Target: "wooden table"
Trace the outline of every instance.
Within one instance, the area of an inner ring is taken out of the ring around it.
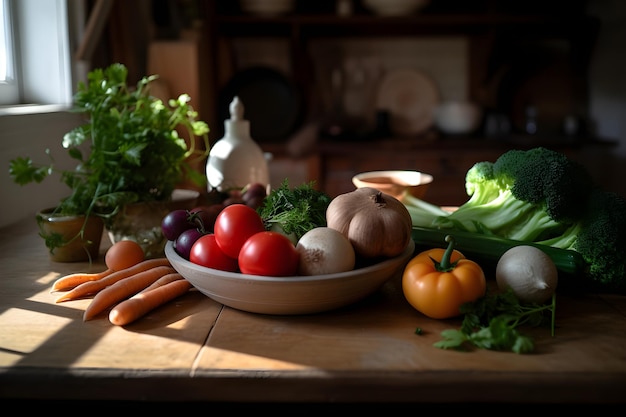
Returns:
[[[56,304],[49,288],[57,277],[72,272],[95,272],[104,269],[102,256],[95,265],[52,263],[31,218],[0,230],[0,398],[29,404],[35,400],[95,401],[169,403],[262,404],[323,405],[360,404],[368,407],[412,404],[431,405],[478,405],[494,402],[516,404],[624,404],[626,400],[626,297],[614,295],[559,295],[557,303],[556,337],[551,337],[547,328],[532,328],[524,331],[536,340],[536,353],[523,355],[483,350],[464,352],[443,350],[433,347],[443,329],[458,328],[460,320],[430,320],[411,308],[403,297],[398,274],[375,294],[352,306],[327,313],[299,316],[270,316],[249,313],[222,306],[194,290],[126,327],[113,327],[105,316],[84,323],[81,316],[90,299]],[[418,327],[424,330],[422,336],[415,333]]]

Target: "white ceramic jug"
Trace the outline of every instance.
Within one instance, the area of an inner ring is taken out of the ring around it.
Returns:
[[[244,119],[244,105],[236,95],[229,106],[231,118],[224,121],[225,132],[224,137],[217,141],[211,148],[206,167],[206,173],[209,191],[216,189],[221,192],[227,192],[232,189],[242,188],[251,183],[260,183],[268,187],[269,183],[269,172],[267,160],[261,148],[250,136],[250,122]]]

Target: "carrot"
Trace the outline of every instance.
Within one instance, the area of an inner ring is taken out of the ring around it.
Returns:
[[[157,267],[146,270],[122,279],[98,292],[84,312],[83,321],[88,321],[106,309],[113,306],[118,302],[134,295],[154,282],[164,275],[176,271],[170,266],[157,266]]]
[[[54,282],[50,292],[59,291],[65,291],[70,290],[85,282],[96,281],[101,279],[115,272],[112,268],[107,268],[106,270],[96,273],[77,273],[69,274],[59,278]]]
[[[152,268],[160,266],[171,266],[168,259],[163,257],[164,258],[155,258],[145,260],[131,267],[113,273],[97,281],[89,281],[81,284],[66,293],[60,297],[56,299],[57,303],[76,299],[94,294],[122,279]]]
[[[186,279],[179,279],[165,284],[149,291],[140,293],[130,298],[121,302],[112,308],[109,314],[109,320],[113,325],[124,326],[136,320],[156,308],[188,292],[192,285]]]
[[[146,292],[159,287],[167,284],[174,281],[183,279],[182,274],[181,276],[178,272],[175,272],[167,274],[160,278],[152,284],[141,291],[141,293]]]

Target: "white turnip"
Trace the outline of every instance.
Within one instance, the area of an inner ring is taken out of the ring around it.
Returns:
[[[502,290],[510,288],[521,302],[542,304],[549,300],[555,293],[558,281],[558,271],[552,259],[539,248],[528,245],[520,245],[507,250],[500,258],[496,267],[496,279],[498,287]]]

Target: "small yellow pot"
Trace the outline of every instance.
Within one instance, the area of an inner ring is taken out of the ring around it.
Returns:
[[[60,235],[63,241],[69,242],[58,247],[51,248],[50,253],[51,260],[55,262],[83,262],[98,259],[104,225],[102,219],[96,216],[89,216],[85,224],[85,216],[72,216],[53,214],[54,209],[50,208],[39,211],[36,215],[37,222],[39,226],[40,233],[44,239],[49,236]],[[82,238],[80,235],[80,230],[84,226],[84,232]]]

